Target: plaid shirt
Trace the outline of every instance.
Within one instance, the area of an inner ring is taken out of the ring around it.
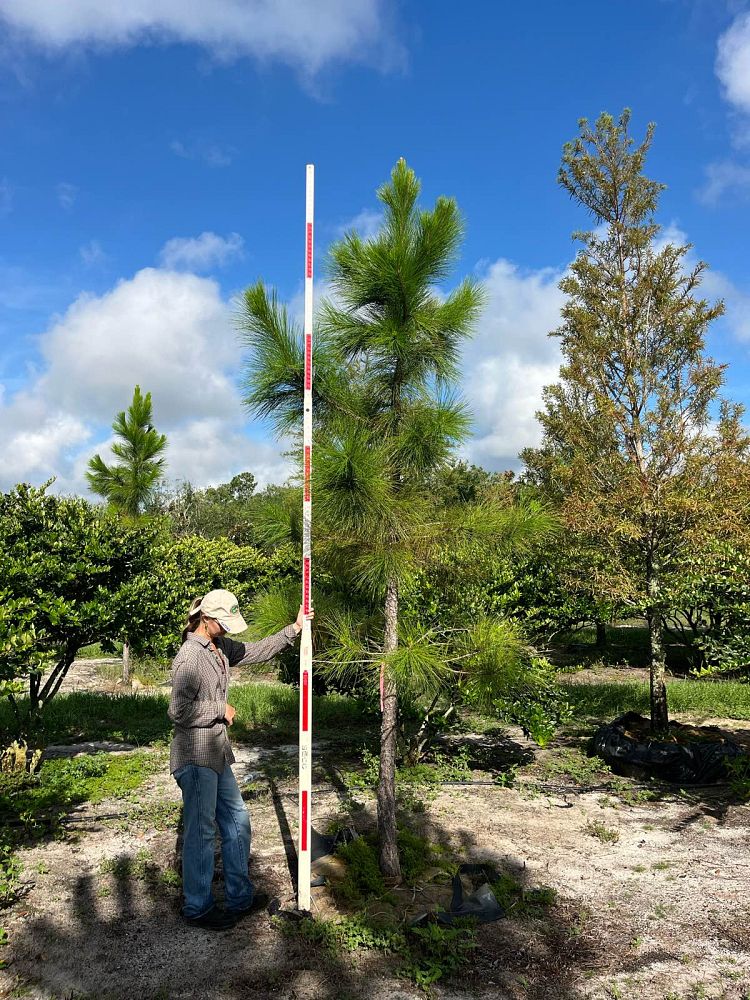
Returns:
[[[211,650],[208,639],[191,632],[178,652],[172,664],[172,689],[168,714],[175,726],[170,755],[170,769],[172,773],[188,763],[211,768],[221,774],[225,765],[235,761],[229,742],[225,720],[229,667],[268,661],[295,642],[297,634],[292,624],[279,632],[256,643],[241,643],[224,636],[215,640],[216,654]]]

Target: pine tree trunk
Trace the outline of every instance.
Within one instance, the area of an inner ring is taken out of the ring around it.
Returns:
[[[123,684],[130,684],[130,647],[128,641],[123,641],[122,662],[122,680]]]
[[[650,682],[651,728],[654,733],[667,730],[669,719],[666,686],[665,682],[666,662],[665,632],[663,615],[659,603],[660,591],[658,573],[653,563],[649,568],[647,582],[649,601],[647,616],[650,644]]]
[[[401,874],[396,835],[396,813],[395,780],[397,741],[397,693],[394,681],[386,672],[383,695],[383,707],[381,723],[381,744],[379,778],[377,792],[378,827],[380,846],[379,862],[382,873],[386,876],[397,878]],[[394,580],[387,585],[385,605],[384,653],[397,649],[398,587]]]

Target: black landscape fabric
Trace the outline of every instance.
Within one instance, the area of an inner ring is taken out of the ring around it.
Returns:
[[[592,737],[591,752],[606,761],[616,773],[633,773],[635,769],[646,775],[669,782],[681,784],[710,784],[727,777],[726,762],[742,755],[744,750],[729,739],[697,739],[686,743],[669,740],[652,740],[646,737],[649,722],[637,713],[629,712],[600,728]],[[678,738],[680,726],[674,722],[670,727]]]

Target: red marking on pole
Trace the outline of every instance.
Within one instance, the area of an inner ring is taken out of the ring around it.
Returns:
[[[308,821],[308,792],[304,790],[302,791],[301,814],[301,851],[306,851],[308,846],[308,835],[307,831]]]
[[[302,701],[302,728],[303,732],[307,732],[309,727],[309,711],[308,707],[309,701],[309,671],[305,670],[303,674]]]
[[[308,390],[312,389],[312,335],[308,333],[305,338],[305,381],[304,388]]]
[[[308,614],[310,610],[310,576],[311,566],[309,557],[305,557],[303,560],[303,613]]]
[[[304,447],[304,501],[310,501],[311,497],[311,448],[309,445]]]
[[[312,278],[313,274],[313,227],[312,222],[308,222],[306,226],[306,278]]]

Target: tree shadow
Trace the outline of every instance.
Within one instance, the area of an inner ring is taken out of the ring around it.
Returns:
[[[224,1000],[260,1000],[271,995],[297,1000],[311,996],[319,1000],[370,1000],[375,994],[401,998],[425,997],[422,992],[398,975],[400,958],[380,951],[360,950],[353,954],[338,950],[314,931],[302,934],[292,914],[283,922],[258,913],[221,934],[191,927],[180,920],[180,888],[164,883],[159,867],[137,853],[124,853],[109,862],[105,871],[74,874],[68,903],[46,910],[35,904],[21,926],[16,925],[5,953],[19,985],[38,987],[59,996],[105,1000],[147,1000],[220,998]],[[592,924],[583,919],[580,902],[559,896],[551,906],[527,919],[508,918],[479,928],[470,963],[437,984],[434,995],[462,995],[495,1000],[500,996],[563,1000],[580,1000],[582,976],[589,970],[608,966],[617,952]],[[512,876],[522,893],[539,888],[520,857],[499,859],[484,852],[473,832],[430,815],[404,815],[413,830],[461,861],[487,862]],[[266,869],[253,858],[250,872],[272,894],[290,901],[291,872]],[[277,822],[289,828],[281,801]],[[179,855],[179,831],[174,851]]]

